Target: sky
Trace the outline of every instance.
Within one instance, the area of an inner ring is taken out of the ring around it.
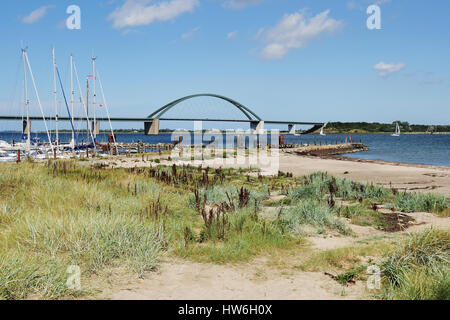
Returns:
[[[391,122],[399,120],[417,124],[450,124],[450,2],[446,0],[228,0],[57,0],[18,0],[3,2],[0,17],[0,113],[4,115],[23,115],[23,67],[21,59],[21,46],[26,47],[45,113],[53,113],[53,81],[51,47],[55,47],[57,63],[67,95],[70,95],[70,71],[69,56],[73,53],[82,88],[91,72],[91,57],[95,56],[111,116],[145,117],[161,106],[186,95],[201,93],[213,93],[230,97],[251,109],[263,119],[293,121]],[[172,111],[171,115],[242,117],[233,107],[223,102],[204,98],[181,105]],[[78,5],[81,13],[81,29],[69,30],[65,21],[71,16],[66,11],[70,5]],[[380,8],[381,29],[369,29],[367,8],[374,4]],[[33,87],[29,82],[31,113],[40,114]],[[59,115],[66,115],[62,94],[58,88]],[[8,130],[20,127],[17,123],[2,122],[0,130]],[[142,124],[114,125],[141,128]],[[161,127],[173,127],[181,124],[163,123]],[[106,112],[104,105],[99,114]]]

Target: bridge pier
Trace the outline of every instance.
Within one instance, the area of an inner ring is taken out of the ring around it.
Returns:
[[[289,124],[288,127],[289,134],[293,135],[297,135],[296,132],[296,125],[294,124]]]
[[[150,122],[146,122],[144,123],[145,129],[144,127],[145,135],[159,135],[160,124],[160,120],[158,119],[154,119]]]
[[[264,121],[253,121],[249,124],[251,125],[251,130],[255,131],[254,132],[254,134],[264,134]]]

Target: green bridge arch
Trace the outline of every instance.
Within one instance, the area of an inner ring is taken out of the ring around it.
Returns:
[[[228,102],[242,112],[249,120],[254,121],[262,121],[262,119],[250,109],[236,101],[230,98],[215,94],[211,94],[207,93],[205,94],[199,94],[191,95],[175,100],[164,106],[160,108],[147,117],[150,119],[161,119],[162,116],[177,105],[182,102],[191,99],[199,97],[211,97],[223,100]]]

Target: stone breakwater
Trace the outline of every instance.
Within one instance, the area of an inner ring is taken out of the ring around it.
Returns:
[[[361,143],[345,143],[347,144],[325,145],[303,146],[285,149],[284,150],[285,152],[298,155],[307,156],[312,156],[321,157],[352,153],[367,151],[371,148]]]

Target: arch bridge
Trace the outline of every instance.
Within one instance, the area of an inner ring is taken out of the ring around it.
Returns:
[[[95,119],[99,122],[106,122],[110,120],[113,122],[144,122],[145,134],[150,135],[159,135],[160,121],[195,121],[218,122],[250,123],[250,127],[256,133],[264,133],[264,124],[287,125],[290,134],[296,134],[296,125],[310,125],[313,127],[300,134],[309,134],[325,126],[325,122],[307,122],[291,121],[264,120],[249,108],[238,102],[230,98],[218,94],[205,93],[186,96],[173,101],[158,109],[145,118],[127,118],[123,117],[101,118]],[[244,115],[246,119],[237,120],[235,119],[222,119],[200,118],[164,118],[163,116],[182,102],[199,97],[210,97],[222,100],[228,102],[230,106],[236,108]],[[0,116],[0,120],[23,120],[23,117],[11,116]],[[71,120],[78,121],[86,121],[86,117],[75,117]],[[70,121],[70,117],[58,117],[58,121]],[[42,117],[28,117],[34,121],[43,121]],[[46,117],[46,120],[54,121],[56,117]]]

